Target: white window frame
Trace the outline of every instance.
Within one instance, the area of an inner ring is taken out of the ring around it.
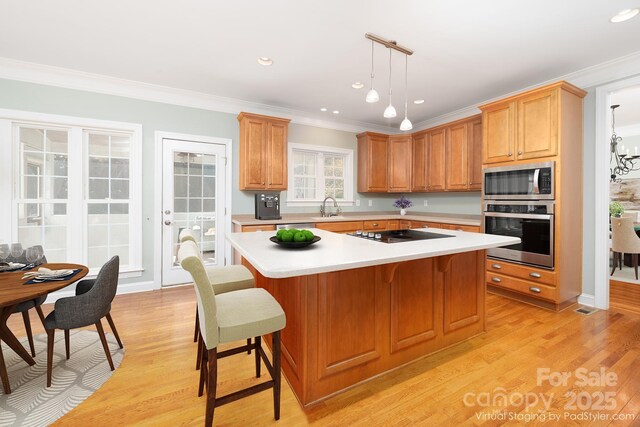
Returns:
[[[14,110],[0,109],[0,145],[4,151],[0,159],[0,181],[11,185],[0,185],[0,205],[11,206],[10,221],[0,221],[0,240],[15,242],[18,237],[18,226],[17,209],[14,209],[14,201],[19,194],[20,177],[17,168],[19,168],[19,148],[13,138],[13,125],[22,125],[65,128],[69,131],[68,157],[69,177],[76,175],[81,179],[69,180],[68,195],[69,204],[79,203],[85,205],[85,185],[87,173],[86,167],[83,166],[88,155],[83,130],[126,133],[131,136],[130,157],[130,230],[129,235],[130,257],[128,266],[120,268],[119,278],[140,277],[144,271],[142,264],[142,125],[131,123],[74,117]],[[67,258],[70,263],[86,264],[87,207],[79,210],[68,209],[67,246]],[[95,277],[100,268],[94,268],[89,271],[88,277]],[[77,229],[81,229],[83,233],[76,233]],[[83,168],[79,173],[77,168]]]
[[[344,155],[345,159],[344,164],[344,190],[345,198],[337,201],[339,206],[354,206],[354,150],[336,147],[304,144],[288,142],[288,188],[286,202],[287,206],[316,206],[324,201],[324,197],[311,200],[309,199],[302,200],[298,199],[294,199],[294,169],[293,158],[294,151],[304,151],[316,154]],[[318,161],[317,171],[324,171],[324,162],[321,166],[321,157]],[[316,189],[319,190],[324,188],[324,184],[320,185],[317,182]],[[318,191],[317,194],[325,194]]]

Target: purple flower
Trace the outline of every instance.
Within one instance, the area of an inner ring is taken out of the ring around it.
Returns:
[[[411,200],[408,199],[403,196],[400,197],[400,198],[394,201],[393,206],[397,208],[404,209],[410,208],[413,204]]]

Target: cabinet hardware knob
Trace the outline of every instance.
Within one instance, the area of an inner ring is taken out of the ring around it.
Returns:
[[[509,152],[508,155],[510,157],[514,154],[511,152]]]
[[[501,279],[497,277],[492,277],[492,279],[491,280],[496,283],[500,283],[501,281]]]
[[[374,223],[373,226],[376,227],[379,225],[376,223]]]
[[[518,154],[521,155],[523,154],[522,151],[518,151]]]
[[[529,272],[529,276],[533,278],[541,278],[541,274],[535,272],[531,272],[530,274]]]
[[[534,293],[541,293],[541,289],[537,287],[530,287],[529,290]]]
[[[501,265],[497,264],[492,264],[492,268],[496,269],[500,269],[502,268]]]

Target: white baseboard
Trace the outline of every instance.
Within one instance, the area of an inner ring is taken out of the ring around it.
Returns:
[[[153,281],[147,281],[145,282],[138,282],[119,285],[117,289],[117,295],[150,291],[158,289]],[[68,289],[68,288],[58,291],[49,294],[45,303],[53,303],[57,300],[61,298],[73,296],[75,295],[75,287],[72,289]]]
[[[586,294],[582,293],[578,298],[578,303],[582,305],[593,307],[595,307],[595,297],[594,295]]]

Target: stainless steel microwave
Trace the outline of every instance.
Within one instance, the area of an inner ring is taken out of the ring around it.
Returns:
[[[491,168],[487,168],[483,170],[483,195],[485,200],[555,200],[555,162],[524,164]]]

